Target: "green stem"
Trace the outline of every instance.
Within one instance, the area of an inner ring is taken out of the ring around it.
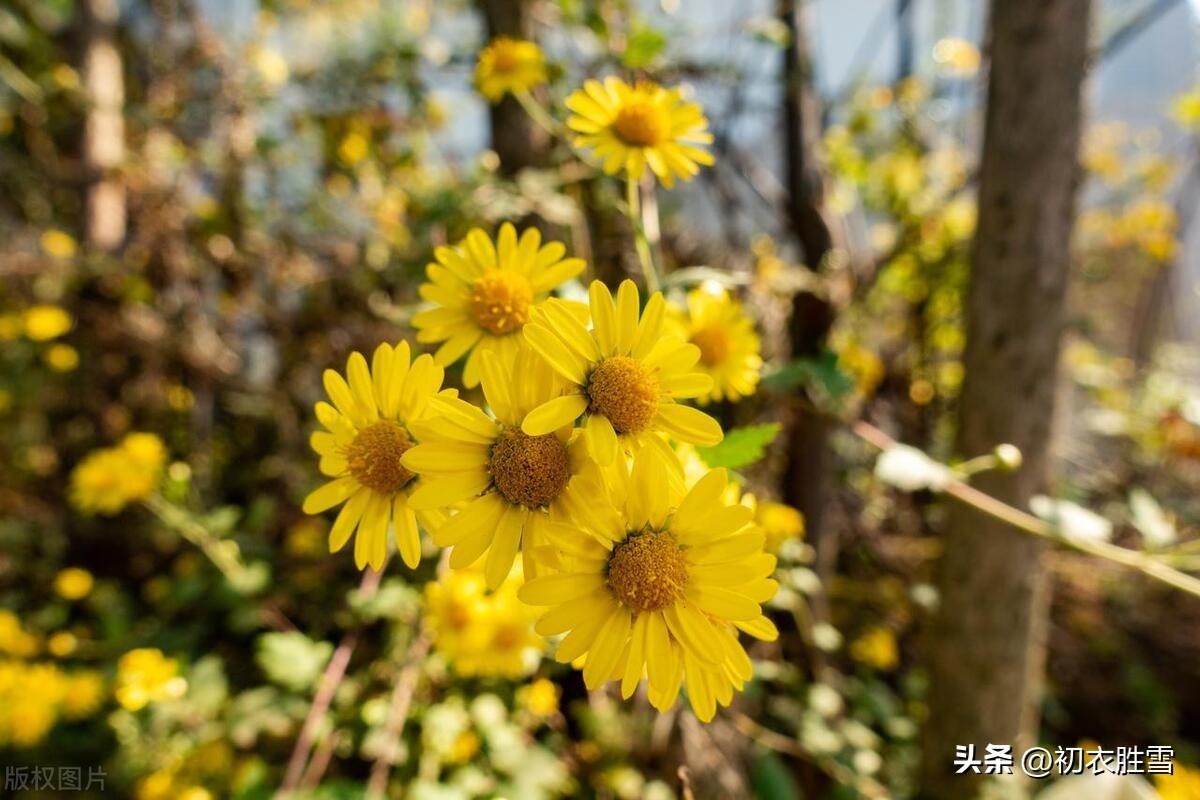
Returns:
[[[537,102],[527,90],[521,90],[513,93],[514,97],[533,121],[546,131],[550,136],[558,138],[565,138],[566,132],[560,123],[548,114],[544,108]]]
[[[159,495],[155,494],[144,499],[143,503],[161,521],[199,549],[217,568],[235,589],[244,594],[251,581],[251,573],[237,556],[236,543],[222,540],[197,521],[189,512]]]
[[[647,290],[652,293],[660,290],[661,284],[652,256],[641,216],[640,190],[637,181],[631,176],[627,176],[626,186],[627,214],[633,230],[635,247],[641,267]]]

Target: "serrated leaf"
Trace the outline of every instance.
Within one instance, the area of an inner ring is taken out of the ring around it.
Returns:
[[[729,430],[722,441],[714,446],[697,448],[698,455],[709,468],[742,469],[758,461],[763,457],[765,450],[779,433],[781,426],[777,422],[736,428]]]
[[[284,632],[271,632],[259,637],[256,660],[271,681],[297,691],[303,691],[314,686],[333,650],[332,644],[328,642],[314,642],[302,633],[297,631]]]

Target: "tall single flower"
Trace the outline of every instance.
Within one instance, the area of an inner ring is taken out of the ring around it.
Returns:
[[[643,677],[648,677],[648,697],[660,711],[671,707],[684,681],[694,711],[704,722],[711,719],[718,704],[725,706],[751,676],[751,662],[738,640],[738,629],[765,640],[777,638],[777,630],[759,607],[774,595],[778,584],[769,578],[776,559],[763,551],[764,535],[750,524],[751,509],[722,500],[728,478],[724,470],[714,470],[687,492],[677,459],[659,448],[643,448],[636,456],[625,480],[613,482],[611,493],[595,498],[607,517],[605,526],[590,529],[592,536],[551,531],[556,549],[544,572],[521,587],[519,597],[528,604],[551,607],[534,626],[542,635],[566,634],[554,657],[565,664],[585,655],[584,684],[593,689],[610,680],[620,680],[623,697],[630,697]]]
[[[497,351],[504,360],[511,360],[515,354],[521,330],[529,319],[531,311],[545,300],[553,289],[582,272],[585,266],[583,259],[565,258],[566,248],[559,242],[542,243],[539,231],[535,228],[526,229],[519,237],[513,224],[504,223],[494,244],[482,229],[474,229],[455,247],[439,247],[435,252],[436,263],[427,265],[428,282],[419,287],[421,296],[438,307],[415,314],[411,322],[418,329],[417,340],[423,343],[443,342],[434,357],[439,365],[448,366],[470,352],[464,368],[464,384],[471,389],[479,384],[479,357],[482,352]]]
[[[444,372],[427,353],[411,360],[408,342],[401,342],[394,348],[384,342],[376,348],[370,368],[362,353],[352,352],[347,363],[347,379],[332,369],[324,372],[324,386],[332,403],[317,402],[314,413],[326,430],[313,433],[310,444],[320,457],[319,470],[333,479],[309,494],[303,503],[304,512],[315,515],[344,502],[329,534],[330,552],[340,551],[357,529],[355,561],[360,570],[369,564],[374,570],[382,569],[386,556],[389,523],[393,523],[398,550],[408,567],[416,567],[420,557],[418,518],[407,502],[417,477],[402,464],[402,456],[417,443],[409,427],[424,414],[432,398],[454,396],[455,390],[441,388]],[[422,514],[421,524],[430,529],[441,519],[439,515]]]
[[[699,173],[699,165],[712,166],[714,157],[700,145],[712,144],[713,138],[707,129],[708,122],[699,103],[685,101],[679,88],[668,89],[650,81],[641,81],[631,86],[614,76],[603,81],[590,80],[566,99],[566,107],[575,113],[567,120],[567,126],[578,134],[572,141],[576,147],[589,150],[602,160],[604,171],[611,176],[624,169],[632,180],[639,180],[648,167],[668,189],[672,187],[677,176],[686,182]]]
[[[640,316],[638,290],[630,280],[620,285],[615,305],[610,291],[597,280],[590,287],[591,330],[586,329],[561,303],[549,303],[538,310],[524,330],[525,341],[569,383],[570,392],[541,404],[526,415],[521,428],[532,437],[549,433],[582,418],[591,452],[600,465],[613,464],[619,449],[634,450],[664,432],[680,441],[701,445],[714,445],[724,437],[719,423],[704,413],[675,401],[704,394],[711,389],[711,379],[693,369],[701,353],[698,348],[663,332],[664,301],[660,293],[653,294]]]
[[[475,85],[490,103],[496,104],[508,93],[526,92],[548,80],[544,53],[536,43],[530,41],[505,37],[494,38],[480,53],[475,70]]]
[[[762,365],[759,336],[755,333],[752,320],[745,314],[741,305],[722,288],[705,286],[689,292],[686,301],[686,310],[680,314],[679,323],[682,336],[701,350],[697,368],[712,378],[713,384],[710,391],[697,399],[701,404],[728,399],[733,403],[756,392]]]
[[[431,402],[431,414],[413,427],[422,443],[406,453],[402,461],[406,468],[421,475],[423,484],[410,499],[414,508],[448,508],[465,501],[461,511],[430,532],[436,544],[453,548],[449,564],[456,569],[468,567],[486,554],[484,571],[489,589],[498,587],[509,573],[518,550],[545,542],[547,525],[572,523],[576,516],[586,516],[587,499],[580,497],[581,485],[588,486],[587,495],[596,492],[594,467],[579,436],[573,434],[570,422],[544,434],[530,436],[519,427],[527,412],[567,391],[565,381],[525,345],[506,363],[494,352],[481,355],[482,389],[493,416],[460,399],[439,399]]]

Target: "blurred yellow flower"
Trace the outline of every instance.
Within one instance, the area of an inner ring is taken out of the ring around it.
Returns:
[[[640,180],[648,167],[667,189],[672,188],[677,177],[687,181],[699,173],[699,165],[711,166],[714,162],[712,154],[701,147],[712,144],[713,138],[707,129],[708,122],[699,103],[685,101],[681,88],[668,89],[650,81],[640,81],[633,86],[614,76],[603,81],[589,80],[566,100],[566,107],[573,112],[566,125],[578,134],[572,141],[575,147],[593,152],[602,162],[604,172],[612,176],[623,169],[632,181]]]
[[[54,585],[57,593],[66,600],[79,600],[88,595],[93,588],[94,580],[92,574],[85,569],[77,567],[69,567],[60,571],[56,576]]]
[[[131,433],[126,436],[118,446],[94,451],[86,456],[71,473],[70,498],[73,505],[83,513],[109,515],[117,513],[129,503],[145,498],[155,491],[161,479],[167,453],[165,446],[156,435],[148,433]]]
[[[348,165],[354,165],[361,161],[368,155],[370,146],[369,140],[361,132],[350,132],[339,143],[338,152],[339,158]]]
[[[895,635],[887,628],[877,626],[869,629],[852,643],[849,651],[851,658],[858,662],[882,671],[889,671],[895,668],[899,662],[898,644]]]
[[[533,310],[546,302],[552,291],[584,270],[585,262],[578,258],[564,258],[567,248],[559,242],[543,242],[539,229],[531,227],[518,234],[516,228],[507,222],[500,226],[495,242],[480,228],[473,229],[457,246],[436,248],[436,262],[426,266],[428,281],[419,287],[420,296],[436,307],[417,313],[412,319],[420,343],[443,342],[434,355],[436,362],[446,367],[468,353],[462,380],[468,389],[479,385],[481,373],[480,357],[483,352],[496,351],[504,364],[513,362],[523,329]]]
[[[445,372],[427,353],[410,360],[410,346],[405,340],[393,348],[384,342],[375,349],[371,368],[362,354],[354,351],[347,361],[346,378],[331,368],[324,371],[324,387],[333,404],[318,401],[314,411],[324,430],[313,433],[309,442],[320,458],[318,469],[332,479],[307,495],[302,506],[306,514],[318,514],[344,503],[329,533],[329,552],[338,552],[357,531],[353,557],[359,569],[383,569],[391,530],[404,563],[413,568],[419,563],[421,553],[418,523],[430,530],[441,522],[440,512],[416,511],[409,506],[409,497],[421,481],[400,462],[405,453],[416,443],[409,425],[428,413],[431,398],[457,395],[455,390],[441,388]]]
[[[53,664],[29,664],[18,661],[0,661],[0,746],[10,743],[18,747],[31,747],[41,742],[57,720],[65,686],[64,674]]]
[[[71,329],[72,319],[69,313],[60,307],[52,305],[33,305],[24,311],[23,323],[26,336],[30,339],[36,341],[46,341],[59,337]]]
[[[479,736],[472,730],[463,730],[455,739],[446,760],[453,764],[462,764],[467,762],[479,751],[481,744]]]
[[[545,678],[539,678],[529,684],[518,689],[516,697],[520,706],[532,714],[539,717],[546,717],[557,713],[559,708],[560,688],[552,681]]]
[[[760,340],[752,321],[735,299],[720,285],[706,285],[687,293],[686,308],[675,313],[675,321],[682,338],[698,348],[701,355],[695,369],[712,379],[711,389],[696,398],[701,405],[724,400],[736,402],[755,393],[761,372]]]
[[[490,42],[480,53],[475,69],[475,84],[482,95],[491,103],[496,104],[508,93],[524,93],[546,82],[548,78],[544,54],[536,43],[507,37],[498,37]]]
[[[1177,97],[1172,106],[1172,116],[1180,126],[1186,130],[1192,131],[1200,129],[1200,87],[1184,93]]]
[[[63,689],[61,702],[64,716],[71,719],[85,718],[93,714],[100,706],[104,698],[105,687],[104,680],[100,673],[90,670],[83,670],[67,676]]]
[[[49,636],[46,642],[46,650],[52,655],[59,658],[67,657],[77,649],[78,643],[77,637],[72,633],[65,631],[60,631]]]
[[[6,609],[0,609],[0,654],[4,654],[21,657],[27,657],[37,652],[38,642],[37,637],[25,630],[19,618],[12,612]]]
[[[43,359],[50,368],[58,372],[68,372],[74,370],[79,364],[79,355],[77,350],[69,345],[59,343],[51,346],[44,352]]]
[[[597,496],[593,516],[600,523],[583,535],[577,530],[555,528],[550,532],[556,553],[548,570],[521,586],[519,598],[530,605],[550,607],[534,628],[544,636],[565,635],[554,656],[561,663],[571,663],[584,655],[583,680],[593,690],[612,680],[620,681],[622,697],[629,698],[643,679],[648,679],[648,700],[660,712],[672,707],[684,682],[692,708],[699,720],[711,721],[718,706],[727,706],[753,675],[752,663],[738,639],[739,630],[768,641],[778,638],[778,631],[760,607],[775,594],[777,584],[770,577],[777,559],[761,551],[766,537],[750,524],[753,513],[746,507],[725,502],[727,471],[712,470],[688,491],[676,455],[649,445],[636,452],[630,471],[614,483],[609,497]],[[547,557],[541,549],[532,554],[535,559]]]
[[[460,675],[517,678],[532,672],[537,666],[545,647],[545,641],[534,632],[532,622],[536,613],[517,599],[517,588],[522,579],[519,565],[495,591],[489,592],[482,572],[474,569],[449,571],[425,587],[425,608],[436,651],[445,657]]]
[[[66,232],[56,229],[48,229],[41,234],[40,241],[40,246],[45,253],[56,258],[67,259],[75,255],[77,248],[76,240]]]
[[[940,40],[933,46],[933,56],[935,61],[943,71],[956,77],[970,77],[978,71],[981,61],[981,55],[979,49],[973,44],[963,39],[954,37],[948,37]]]
[[[783,543],[791,539],[803,537],[805,530],[803,513],[794,508],[782,503],[758,500],[753,494],[746,493],[741,502],[754,510],[754,523],[762,530],[766,537],[764,548],[767,553],[776,554]]]
[[[186,680],[178,675],[178,664],[174,659],[168,658],[157,648],[141,648],[127,652],[118,660],[115,695],[121,706],[130,711],[138,711],[153,702],[181,697],[187,690]]]
[[[1157,792],[1160,800],[1200,800],[1200,768],[1188,767],[1175,763],[1173,775],[1155,775],[1154,779]]]

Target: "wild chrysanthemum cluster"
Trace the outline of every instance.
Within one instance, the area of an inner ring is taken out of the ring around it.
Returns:
[[[705,470],[689,448],[717,445],[724,437],[720,423],[688,402],[739,398],[754,392],[760,360],[752,323],[723,291],[692,292],[673,310],[660,292],[643,299],[630,280],[613,293],[600,282],[591,283],[585,304],[554,297],[551,293],[586,267],[559,244],[505,223],[494,240],[477,228],[456,246],[439,248],[420,293],[433,306],[413,317],[418,342],[440,343],[436,353],[413,357],[408,342],[378,346],[370,363],[358,352],[349,357],[345,377],[329,369],[324,382],[331,402],[315,406],[322,429],[311,437],[323,473],[332,479],[308,496],[303,508],[313,514],[342,504],[330,535],[330,551],[340,550],[354,534],[356,563],[382,569],[391,541],[409,567],[419,562],[421,527],[436,546],[450,548],[447,573],[426,588],[427,623],[438,651],[465,674],[519,676],[536,664],[546,637],[559,637],[555,659],[581,666],[589,688],[617,679],[626,698],[645,680],[652,705],[666,710],[684,686],[697,716],[707,721],[752,676],[751,663],[738,635],[771,640],[778,634],[761,606],[775,594],[774,561],[752,504],[744,503],[723,470]],[[467,396],[443,387],[444,369],[462,359]]]
[[[150,433],[129,433],[117,446],[93,451],[74,468],[70,480],[70,499],[77,509],[88,514],[112,515],[117,513],[129,503],[144,499],[154,492],[160,482],[167,455],[166,449],[161,439]]]

